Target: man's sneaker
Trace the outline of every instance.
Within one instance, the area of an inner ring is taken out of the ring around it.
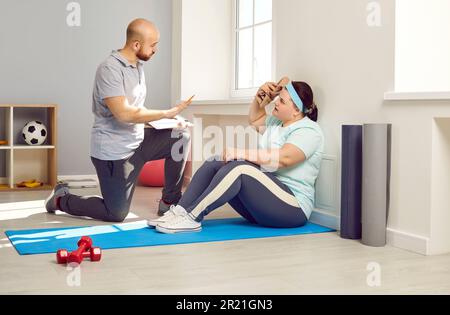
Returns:
[[[50,195],[45,201],[45,205],[47,212],[51,213],[55,213],[56,210],[60,210],[57,204],[57,198],[59,198],[65,195],[69,194],[69,190],[66,184],[58,183],[55,187]]]
[[[192,218],[191,214],[187,213],[182,207],[184,214],[173,217],[169,220],[163,223],[161,223],[156,226],[156,231],[167,234],[179,233],[196,232],[200,232],[202,228],[200,223],[196,221]]]
[[[148,220],[147,222],[148,226],[153,228],[157,226],[158,224],[166,222],[179,215],[183,215],[187,212],[180,206],[171,205],[168,211],[162,216],[158,218],[152,220]]]
[[[162,199],[159,201],[158,214],[160,216],[164,216],[165,213],[169,211],[172,205],[165,203]]]

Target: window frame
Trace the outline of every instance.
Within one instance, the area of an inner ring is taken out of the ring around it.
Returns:
[[[230,84],[231,88],[230,94],[231,98],[245,98],[252,97],[256,94],[258,87],[239,89],[237,88],[238,70],[238,53],[239,55],[237,37],[239,30],[252,28],[253,33],[252,52],[253,59],[252,64],[252,77],[254,81],[254,68],[255,64],[254,55],[254,48],[255,42],[254,33],[255,27],[266,24],[271,23],[272,27],[272,31],[271,46],[272,50],[271,71],[271,76],[270,80],[272,81],[275,76],[275,55],[274,24],[274,0],[272,0],[272,18],[269,20],[255,24],[255,0],[253,0],[253,23],[249,26],[239,29],[238,28],[238,20],[239,16],[238,11],[238,0],[232,0],[232,37],[232,47],[231,80]]]

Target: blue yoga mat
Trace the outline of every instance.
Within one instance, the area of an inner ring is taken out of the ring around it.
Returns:
[[[298,228],[281,229],[275,228],[268,228],[249,223],[242,218],[207,220],[202,223],[202,231],[196,233],[162,234],[147,226],[146,221],[99,226],[43,229],[12,231],[4,232],[20,255],[55,253],[59,249],[76,250],[77,242],[81,236],[90,236],[93,240],[94,245],[104,249],[111,249],[136,247],[170,245],[191,243],[224,241],[244,239],[273,237],[330,232],[335,230],[308,222],[305,226]]]

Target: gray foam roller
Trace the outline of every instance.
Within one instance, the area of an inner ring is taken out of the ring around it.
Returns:
[[[379,247],[386,245],[386,228],[389,205],[390,193],[390,177],[391,143],[391,124],[365,124],[363,127],[363,148],[362,197],[362,243],[369,246]]]

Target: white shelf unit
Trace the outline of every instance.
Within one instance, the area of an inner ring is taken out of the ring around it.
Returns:
[[[57,105],[51,104],[0,104],[0,119],[3,118],[0,122],[0,140],[7,140],[7,145],[0,145],[0,186],[0,192],[11,191],[50,190],[56,185],[57,161],[57,150],[56,146],[57,140]],[[38,120],[43,121],[47,128],[47,138],[44,144],[33,146],[25,144],[21,136],[21,130],[26,122],[32,120]],[[16,187],[19,182],[34,179],[41,182],[45,185],[34,188],[28,188]]]

